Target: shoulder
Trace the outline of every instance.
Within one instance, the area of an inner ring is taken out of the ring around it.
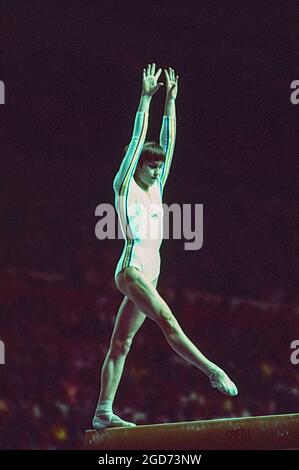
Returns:
[[[128,181],[121,180],[118,176],[118,174],[117,174],[114,179],[113,182],[113,189],[116,194],[119,195],[121,191],[122,194],[133,188],[134,189],[139,188],[139,187],[132,176]]]

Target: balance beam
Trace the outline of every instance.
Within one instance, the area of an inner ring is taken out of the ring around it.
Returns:
[[[299,413],[293,414],[274,415],[197,421],[148,425],[141,425],[131,428],[108,428],[102,431],[96,430],[85,430],[84,449],[89,450],[194,450],[224,449],[243,450],[295,449],[299,449]]]

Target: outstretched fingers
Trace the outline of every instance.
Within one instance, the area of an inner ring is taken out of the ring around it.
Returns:
[[[163,86],[162,82],[158,83],[158,79],[161,74],[162,70],[160,67],[156,72],[156,65],[157,64],[153,63],[152,64],[148,64],[146,68],[143,69],[143,92],[149,96],[153,96],[159,89],[159,88]]]
[[[170,80],[170,69],[168,72],[167,69],[164,69],[165,75],[168,80]]]
[[[168,80],[172,82],[177,82],[177,81],[179,77],[178,75],[175,75],[175,72],[173,68],[169,67],[168,72],[166,68],[164,71],[165,71],[165,75],[167,79]]]
[[[156,64],[154,63],[150,64],[148,64],[146,69],[144,69],[146,76],[153,75],[155,75],[156,68]]]
[[[151,64],[149,64],[146,66],[148,67],[143,69],[143,74],[144,78],[147,76],[155,76],[156,79],[158,79],[163,69],[159,68],[156,73],[156,64],[154,63]]]
[[[155,76],[155,78],[157,81],[160,76],[162,72],[162,70],[163,69],[159,68]]]
[[[153,63],[152,64],[148,64],[147,66],[148,67],[143,69],[143,78],[145,78],[148,76],[154,76],[154,77],[157,81],[162,72],[162,68],[159,68],[156,72],[156,65],[157,64]],[[168,69],[164,69],[165,76],[168,83],[177,83],[178,81],[179,76],[175,74],[174,68],[170,67]]]

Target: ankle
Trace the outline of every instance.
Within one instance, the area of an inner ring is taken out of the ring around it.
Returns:
[[[219,375],[218,374],[223,372],[221,368],[215,364],[213,363],[212,362],[208,369],[207,373],[208,377],[215,375]]]
[[[111,399],[108,399],[104,400],[100,400],[98,403],[96,411],[96,414],[101,414],[106,415],[113,414],[112,403],[113,405],[113,400]]]

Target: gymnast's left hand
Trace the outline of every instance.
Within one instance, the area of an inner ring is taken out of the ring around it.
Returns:
[[[167,72],[167,69],[164,69],[165,76],[166,82],[166,98],[167,100],[176,99],[178,91],[178,84],[179,76],[174,74],[176,73],[175,72],[173,68],[169,67]]]

